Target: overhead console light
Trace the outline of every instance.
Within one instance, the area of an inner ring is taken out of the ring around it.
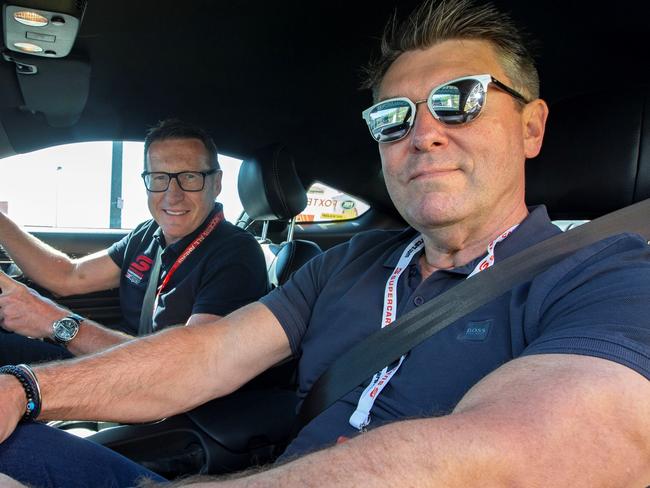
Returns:
[[[22,52],[31,54],[40,53],[44,51],[44,49],[37,45],[30,43],[25,42],[23,43],[14,43],[14,47],[18,50]]]
[[[48,18],[37,13],[32,11],[22,10],[20,11],[14,12],[13,16],[16,21],[20,23],[28,26],[37,27],[41,27],[46,26],[49,22]]]
[[[4,44],[9,50],[38,56],[59,58],[67,56],[73,47],[82,20],[86,5],[86,0],[59,0],[55,2],[51,0],[9,0],[3,7]]]

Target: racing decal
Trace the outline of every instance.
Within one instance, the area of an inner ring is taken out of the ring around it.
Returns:
[[[139,255],[129,266],[125,275],[128,280],[137,285],[141,282],[146,272],[150,270],[152,266],[153,262],[152,258],[145,255]]]

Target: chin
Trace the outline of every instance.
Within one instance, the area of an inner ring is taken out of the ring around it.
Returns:
[[[454,223],[461,219],[463,212],[460,203],[447,199],[438,199],[424,201],[417,207],[412,209],[407,215],[404,215],[405,219],[414,227],[424,226],[427,227],[435,227],[447,225]]]

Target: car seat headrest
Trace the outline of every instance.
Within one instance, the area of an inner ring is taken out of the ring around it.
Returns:
[[[648,87],[625,91],[614,84],[606,91],[581,95],[559,101],[551,106],[544,142],[540,155],[526,162],[526,200],[529,205],[544,203],[553,219],[591,219],[650,197],[650,120],[647,110],[649,92]]]
[[[238,184],[238,191],[245,211],[253,220],[289,220],[300,213],[307,205],[306,191],[295,169],[294,159],[285,146],[281,145],[272,145],[259,150],[250,158],[243,161],[239,171]]]

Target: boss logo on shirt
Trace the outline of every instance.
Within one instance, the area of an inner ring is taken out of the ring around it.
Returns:
[[[465,325],[464,331],[459,334],[458,339],[464,341],[484,341],[488,337],[490,329],[492,324],[492,320],[483,320],[485,321],[470,322]]]
[[[130,264],[125,276],[128,280],[135,284],[139,284],[142,280],[146,272],[150,270],[153,263],[153,260],[149,257],[145,255],[140,255]]]

